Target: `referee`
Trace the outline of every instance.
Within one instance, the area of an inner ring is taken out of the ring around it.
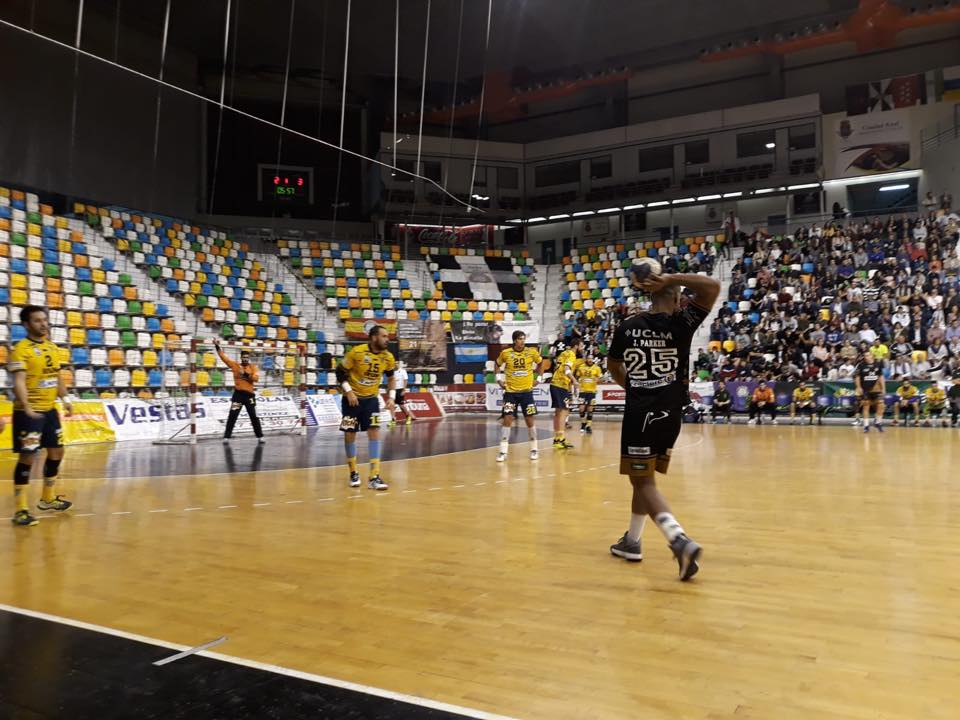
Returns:
[[[224,435],[225,442],[231,438],[234,427],[241,410],[245,408],[256,436],[261,444],[265,442],[260,421],[256,412],[256,405],[255,384],[259,378],[258,368],[251,361],[249,353],[245,351],[241,351],[239,363],[226,356],[219,343],[215,340],[214,345],[220,358],[232,371],[234,378],[234,389]]]

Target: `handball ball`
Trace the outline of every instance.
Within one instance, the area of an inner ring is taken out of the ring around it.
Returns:
[[[631,267],[631,272],[633,284],[636,285],[644,281],[649,275],[658,275],[662,274],[663,270],[661,263],[655,259],[648,257],[635,259]]]

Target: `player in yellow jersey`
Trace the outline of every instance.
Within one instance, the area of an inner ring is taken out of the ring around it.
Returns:
[[[394,357],[388,350],[389,334],[383,326],[375,325],[368,332],[368,343],[353,347],[336,368],[337,379],[343,393],[341,430],[344,434],[345,447],[350,476],[350,487],[358,487],[361,483],[357,463],[356,435],[358,431],[366,432],[369,443],[370,471],[368,487],[374,490],[387,490],[388,486],[380,477],[379,390],[384,374],[388,379],[388,397],[385,408],[392,413],[395,406],[395,373],[396,363]]]
[[[592,420],[596,397],[597,383],[603,372],[602,368],[597,364],[595,358],[589,354],[583,361],[576,366],[575,372],[580,388],[580,416],[581,422],[580,431],[587,434],[592,434]]]
[[[496,361],[498,383],[504,391],[501,419],[502,425],[500,447],[496,462],[502,462],[507,459],[511,429],[518,410],[523,413],[531,445],[530,460],[538,460],[538,453],[535,420],[537,410],[533,390],[542,370],[543,360],[537,349],[525,347],[526,334],[518,330],[512,334],[512,346],[502,351]]]
[[[935,380],[924,392],[924,426],[931,427],[931,422],[930,418],[933,417],[944,427],[948,427],[948,422],[944,414],[946,407],[947,393]]]
[[[578,339],[572,339],[568,348],[559,353],[555,359],[555,365],[550,387],[551,403],[554,409],[553,425],[554,435],[553,445],[554,449],[569,449],[574,446],[565,439],[565,424],[571,408],[571,397],[575,382],[575,366],[578,360],[577,354],[582,346],[582,341]]]
[[[814,390],[801,380],[797,388],[795,388],[792,395],[791,412],[791,421],[796,419],[797,410],[809,416],[809,424],[813,425],[814,416],[816,409],[814,401]]]
[[[62,430],[59,414],[55,404],[58,398],[62,399],[66,415],[70,415],[72,408],[66,397],[67,389],[59,373],[60,365],[57,346],[47,339],[49,327],[46,309],[38,306],[26,306],[21,310],[20,320],[27,332],[27,337],[16,344],[12,352],[8,370],[12,376],[15,398],[13,416],[13,451],[20,454],[14,472],[14,492],[16,508],[12,521],[15,525],[28,526],[37,524],[37,519],[30,514],[28,507],[28,487],[31,471],[40,449],[46,449],[46,457],[43,468],[44,484],[38,509],[61,511],[67,510],[73,504],[55,493],[55,486],[63,455]]]
[[[908,378],[904,378],[899,386],[896,390],[897,399],[894,404],[894,416],[893,425],[899,424],[900,413],[904,414],[904,425],[908,424],[908,417],[912,414],[914,427],[919,424],[919,392],[917,387],[913,385]]]

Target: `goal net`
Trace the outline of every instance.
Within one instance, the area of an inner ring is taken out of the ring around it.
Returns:
[[[160,433],[154,444],[191,444],[201,440],[219,438],[223,436],[232,405],[231,398],[235,385],[234,375],[229,366],[219,357],[212,340],[194,339],[167,347],[159,358],[164,383],[153,400],[154,414],[160,416]],[[256,411],[264,434],[305,434],[306,362],[305,344],[290,342],[270,343],[221,343],[220,348],[229,360],[240,363],[241,352],[249,355],[249,362],[257,368],[259,377],[256,383]],[[252,435],[254,431],[246,409],[241,407],[232,434],[236,436]]]

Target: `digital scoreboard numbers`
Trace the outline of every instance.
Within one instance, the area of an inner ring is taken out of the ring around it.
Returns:
[[[258,164],[258,198],[261,202],[268,201],[275,201],[286,204],[306,205],[313,204],[313,168],[283,165]]]

